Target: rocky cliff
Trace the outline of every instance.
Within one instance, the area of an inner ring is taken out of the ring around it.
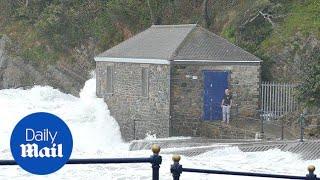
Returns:
[[[84,82],[89,78],[90,72],[93,68],[93,55],[89,53],[85,48],[77,50],[74,55],[78,57],[72,64],[59,61],[54,64],[49,64],[43,67],[38,64],[34,62],[23,58],[24,57],[10,55],[10,51],[19,51],[16,44],[13,43],[8,36],[4,35],[0,38],[0,89],[15,88],[29,88],[35,85],[49,85],[59,89],[64,92],[73,94],[74,95],[78,95],[80,90],[83,86]]]

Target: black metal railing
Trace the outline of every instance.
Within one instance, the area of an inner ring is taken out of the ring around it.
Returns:
[[[305,176],[282,175],[278,174],[257,173],[245,172],[228,171],[218,170],[200,169],[188,168],[183,168],[181,164],[179,164],[181,158],[179,155],[175,155],[172,157],[173,163],[170,168],[171,173],[173,177],[173,180],[179,180],[182,173],[183,172],[214,174],[246,176],[260,177],[275,178],[298,179],[313,180],[320,180],[314,173],[316,167],[312,165],[308,166],[309,173]],[[130,163],[151,163],[152,167],[152,180],[159,180],[159,173],[160,165],[162,162],[162,158],[159,154],[161,148],[157,145],[152,145],[152,150],[153,154],[149,157],[143,158],[115,158],[93,159],[70,159],[66,164],[107,164]],[[17,163],[13,160],[0,160],[0,165],[17,165]]]
[[[149,157],[143,158],[115,158],[95,159],[71,159],[65,164],[109,164],[128,163],[151,163],[152,167],[152,180],[159,180],[159,173],[160,165],[162,162],[162,158],[159,154],[161,148],[157,145],[152,145],[152,150],[153,154]],[[0,160],[0,165],[17,165],[17,163],[13,160]]]
[[[317,178],[315,174],[314,175],[315,166],[311,165],[308,168],[309,173],[305,176],[301,176],[283,175],[275,174],[259,173],[243,172],[227,171],[217,170],[201,169],[187,168],[183,168],[181,164],[179,164],[179,162],[181,158],[179,155],[174,155],[172,158],[173,162],[174,162],[171,166],[170,170],[172,174],[173,178],[173,180],[179,180],[182,173],[183,172],[201,173],[212,174],[218,174],[229,175],[248,176],[259,177],[276,178],[295,179],[315,180],[319,180],[320,178]]]

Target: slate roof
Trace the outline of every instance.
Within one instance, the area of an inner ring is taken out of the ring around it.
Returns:
[[[97,56],[99,57],[122,58],[158,59],[171,60],[171,61],[178,60],[194,60],[223,61],[261,61],[260,59],[237,46],[229,42],[225,39],[195,24],[188,24],[184,25],[154,25],[142,32],[128,39],[106,51]]]

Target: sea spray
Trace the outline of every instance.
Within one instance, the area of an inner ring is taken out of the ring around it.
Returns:
[[[119,126],[114,118],[110,116],[110,113],[106,104],[103,100],[95,96],[96,81],[94,77],[86,82],[80,93],[80,97],[76,97],[69,94],[62,93],[58,90],[48,86],[35,86],[32,88],[27,90],[19,89],[8,89],[0,90],[0,153],[2,154],[2,158],[11,158],[9,141],[11,133],[15,125],[26,115],[36,112],[48,112],[56,115],[62,118],[69,127],[74,137],[74,150],[72,156],[89,156],[97,154],[97,152],[108,155],[111,150],[127,150],[127,145],[123,143],[119,129]]]

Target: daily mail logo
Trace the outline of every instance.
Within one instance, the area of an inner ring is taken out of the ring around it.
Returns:
[[[63,145],[54,143],[58,133],[56,130],[53,134],[49,129],[44,129],[42,133],[42,131],[36,131],[32,129],[28,128],[27,127],[25,135],[26,139],[26,142],[30,142],[37,141],[37,142],[46,141],[51,142],[52,146],[50,147],[52,148],[46,147],[39,149],[38,145],[35,143],[20,144],[21,150],[21,157],[31,157],[29,158],[35,157],[35,158],[39,157],[41,158],[46,157],[50,158],[51,157],[55,158],[56,157],[63,157],[63,153],[62,149]]]
[[[52,114],[48,113],[41,112],[31,114],[25,117],[17,124],[12,133],[10,142],[11,150],[13,156],[16,162],[25,170],[31,173],[41,175],[49,174],[54,172],[58,170],[65,165],[65,164],[69,159],[72,151],[73,145],[73,141],[71,133],[67,125],[58,117]]]

